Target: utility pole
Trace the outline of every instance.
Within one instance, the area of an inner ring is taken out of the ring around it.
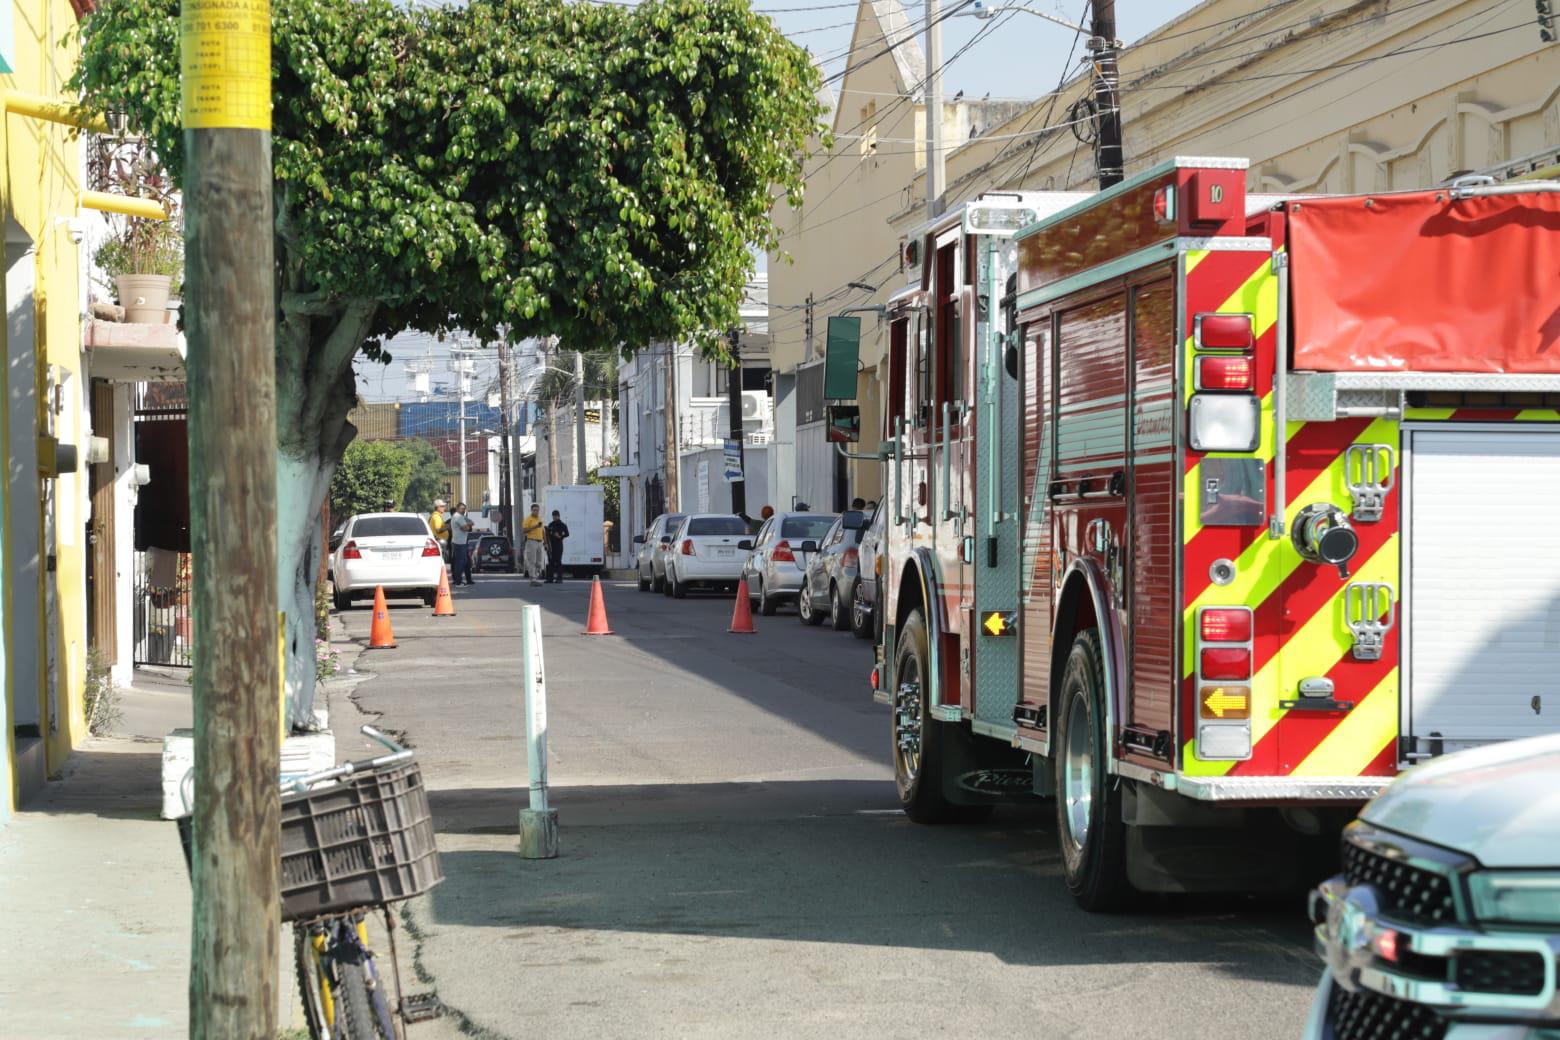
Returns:
[[[194,757],[189,1035],[197,1040],[256,1039],[275,1037],[279,951],[279,769],[282,716],[276,618],[278,614],[275,341],[269,5],[262,0],[236,12],[209,0],[185,0],[181,12],[181,105],[187,161],[185,191],[187,369],[194,636],[199,648],[193,669]]]
[[[498,355],[500,394],[500,511],[511,532],[515,530],[513,506],[514,502],[512,468],[511,367],[511,358],[509,345],[506,336],[498,342]]]
[[[1119,77],[1114,0],[1093,0],[1092,37],[1088,45],[1095,52],[1094,78],[1097,131],[1097,170],[1099,188],[1104,189],[1121,182],[1124,175],[1121,119],[1119,97]]]
[[[466,502],[468,491],[468,467],[466,437],[466,416],[465,405],[467,393],[467,363],[464,355],[457,353],[456,360],[458,379],[457,383],[459,399],[459,450],[460,454],[459,477],[459,502]]]
[[[584,370],[583,353],[576,349],[574,359],[574,383],[576,475],[575,483],[583,485],[587,482],[588,468],[586,454],[585,416]]]
[[[944,177],[944,153],[942,139],[943,124],[941,75],[942,55],[942,32],[939,0],[926,0],[925,6],[927,75],[925,81],[926,127],[926,197],[928,218],[935,218],[943,212]]]
[[[730,438],[737,444],[739,477],[729,483],[733,513],[740,516],[746,515],[745,454],[742,409],[742,370],[740,352],[740,329],[734,327],[728,334],[732,357],[732,365],[728,375],[728,403]]]
[[[805,359],[810,361],[814,353],[814,294],[810,291],[805,302]]]
[[[679,508],[679,469],[676,374],[677,352],[675,344],[668,342],[666,376],[664,389],[665,397],[663,412],[665,449],[663,455],[665,475],[665,511],[677,512]]]

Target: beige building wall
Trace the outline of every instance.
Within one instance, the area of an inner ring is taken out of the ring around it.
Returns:
[[[1373,191],[1434,185],[1459,172],[1542,167],[1560,161],[1560,46],[1541,41],[1530,0],[1306,0],[1279,6],[1268,0],[1208,0],[1124,50],[1120,64],[1126,174],[1131,175],[1174,155],[1236,156],[1250,159],[1249,189],[1267,192]],[[921,49],[897,2],[861,0],[846,77],[838,84],[832,148],[808,159],[805,205],[776,211],[784,255],[770,257],[770,301],[776,374],[822,355],[827,317],[848,307],[880,305],[903,283],[897,260],[900,239],[925,219]],[[1086,189],[1097,182],[1092,146],[1075,135],[1072,123],[1088,124],[1088,112],[1073,108],[1092,91],[1087,75],[1077,75],[1055,96],[1026,105],[949,104],[944,113],[949,207],[993,189]],[[871,446],[879,426],[886,325],[864,313],[859,388],[864,443]],[[1062,69],[1015,67],[1011,93],[1048,94]],[[879,497],[879,466],[852,463],[851,493]],[[814,296],[811,344],[806,336],[807,295]],[[883,287],[873,293],[850,287],[852,281]]]
[[[1541,41],[1531,5],[1521,0],[1445,0],[1411,3],[1376,0],[1305,0],[1273,9],[1263,0],[1209,0],[1126,50],[1121,61],[1125,165],[1128,176],[1174,155],[1224,155],[1250,159],[1249,189],[1272,192],[1337,192],[1395,190],[1434,185],[1459,172],[1553,164],[1560,146],[1560,46]],[[1088,91],[1088,82],[1075,77],[1052,110],[1045,101],[948,156],[950,203],[996,188],[1064,189],[1092,186],[1097,176],[1092,149],[1065,126],[1072,103]],[[891,220],[897,232],[915,226],[920,212],[908,206]]]

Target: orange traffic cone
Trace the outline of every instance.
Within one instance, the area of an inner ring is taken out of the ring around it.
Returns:
[[[751,610],[748,587],[745,578],[739,580],[736,592],[736,598],[729,632],[739,634],[755,634]]]
[[[608,625],[603,595],[598,576],[593,581],[587,624],[584,635],[608,635],[613,634]]]
[[[393,648],[397,645],[394,638],[386,599],[382,586],[376,586],[372,621],[368,649]]]
[[[448,581],[448,572],[447,568],[441,568],[441,576],[437,591],[433,617],[452,617],[456,615]]]

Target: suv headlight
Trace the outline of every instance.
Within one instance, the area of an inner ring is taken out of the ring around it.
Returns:
[[[1481,922],[1498,922],[1521,925],[1560,926],[1560,872],[1482,871],[1468,875],[1473,914]]]

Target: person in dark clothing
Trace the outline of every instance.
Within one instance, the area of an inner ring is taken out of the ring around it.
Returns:
[[[564,541],[570,535],[569,528],[562,520],[559,510],[553,510],[551,521],[545,529],[548,557],[547,583],[563,583],[563,566],[562,561]]]

